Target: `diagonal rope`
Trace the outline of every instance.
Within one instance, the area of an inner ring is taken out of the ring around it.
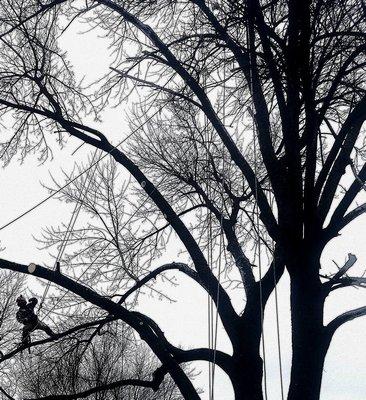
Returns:
[[[94,168],[89,170],[82,185],[79,196],[77,200],[71,217],[63,240],[56,259],[56,263],[61,261],[64,252],[67,246],[67,243],[70,237],[71,232],[81,211],[82,205],[85,199],[92,181],[90,178],[91,174],[96,172],[97,163]],[[95,149],[91,163],[93,165],[97,154],[98,150],[99,149]]]
[[[162,106],[141,124],[137,127],[125,138],[115,146],[113,146],[111,150],[103,155],[96,161],[91,163],[89,167],[70,180],[64,185],[41,201],[33,206],[29,209],[20,215],[1,227],[0,226],[0,231],[6,228],[48,201],[50,199],[59,193],[86,173],[89,175],[89,171],[91,171],[94,166],[96,167],[100,161],[101,161],[109,155],[117,148],[135,134],[141,128],[149,122],[153,118],[162,111],[163,106]],[[46,294],[49,290],[50,282],[48,282],[45,290],[43,294],[42,299],[39,310],[43,307],[44,302]],[[70,228],[74,216],[79,214],[80,210],[76,211],[77,203],[69,223]],[[78,279],[77,282],[83,276],[87,269],[91,267],[94,263],[97,260],[95,259]],[[58,303],[58,301],[54,306],[43,318],[40,322],[45,319]],[[172,75],[164,85],[164,87],[173,79],[174,75]],[[58,258],[61,257],[65,248],[61,252],[62,246],[61,247]],[[152,108],[154,103],[151,103],[146,112],[147,112]],[[95,157],[98,149],[95,150],[93,161]],[[56,260],[55,267],[57,268],[58,264],[58,260]],[[66,292],[60,300],[65,296],[67,292]],[[87,181],[86,177],[84,184]],[[154,186],[153,192],[156,188]],[[151,193],[146,200],[150,197]],[[76,218],[73,223],[74,225]],[[77,150],[81,147],[79,146]]]
[[[87,174],[84,181],[70,219],[63,239],[55,262],[54,269],[56,269],[61,261],[64,252],[67,246],[67,243],[69,239],[76,222],[81,210],[83,202],[85,199],[92,181],[90,178],[92,170],[94,174],[98,165],[94,163],[98,150],[99,149],[95,149],[91,163],[95,167],[88,170]],[[50,286],[51,282],[48,281],[41,300],[38,312],[40,312],[42,308]]]
[[[5,229],[44,204],[51,199],[56,195],[60,193],[67,187],[78,179],[113,152],[116,148],[117,149],[134,135],[144,126],[149,122],[157,115],[161,112],[165,105],[162,105],[149,117],[142,123],[134,129],[122,140],[114,146],[109,151],[104,153],[100,158],[93,163],[87,168],[76,176],[67,182],[61,187],[57,190],[46,197],[19,215],[0,227],[0,231]],[[172,75],[162,87],[162,89],[157,93],[159,93],[167,86],[169,82],[173,79],[174,75]],[[144,114],[148,113],[151,109],[156,103],[152,101],[150,105]],[[80,145],[76,151],[81,147]],[[73,154],[76,152],[74,150]]]
[[[159,185],[163,183],[161,181],[159,184],[155,186],[153,190],[148,194],[144,200],[134,212],[130,215],[128,219],[120,229],[117,234],[118,235],[126,226],[132,219],[142,208],[150,198],[150,197],[158,187]],[[78,283],[81,279],[87,272],[95,263],[103,252],[106,250],[110,243],[107,243],[98,253],[98,254],[92,261],[79,277],[74,281]],[[69,291],[65,291],[65,292],[46,313],[40,321],[43,322],[47,316],[51,313],[67,294],[68,292]],[[118,257],[118,253],[114,258]]]

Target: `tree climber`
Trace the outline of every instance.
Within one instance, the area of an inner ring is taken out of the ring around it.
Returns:
[[[22,338],[21,345],[27,345],[31,343],[31,338],[30,333],[35,330],[41,330],[51,337],[53,337],[55,334],[51,328],[47,325],[38,319],[37,315],[34,313],[34,309],[38,301],[36,298],[30,298],[27,304],[26,300],[21,294],[17,299],[16,302],[19,308],[16,314],[16,318],[18,322],[24,325],[22,333]]]

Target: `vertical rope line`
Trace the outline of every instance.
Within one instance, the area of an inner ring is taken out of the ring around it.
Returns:
[[[281,341],[280,332],[279,310],[278,303],[277,283],[276,268],[276,260],[274,255],[273,261],[274,265],[273,272],[274,283],[275,301],[276,319],[277,337],[278,357],[279,367],[280,381],[281,395],[281,399],[284,400],[283,374],[282,361]]]
[[[262,285],[262,270],[261,255],[261,251],[260,226],[259,220],[258,197],[258,183],[257,172],[258,174],[257,165],[257,160],[256,155],[257,147],[256,149],[255,128],[255,123],[253,123],[254,154],[255,152],[254,159],[255,165],[254,170],[256,178],[255,179],[256,216],[257,236],[258,268],[259,266],[259,288],[261,321],[262,337],[263,366],[264,387],[265,393],[265,399],[267,400],[268,397],[267,392],[267,381],[266,360],[265,343],[264,320],[263,294]]]
[[[208,127],[208,120],[205,112],[203,117],[204,131],[204,140],[206,143],[206,152],[207,157],[206,164],[206,189],[207,197],[211,199],[210,172],[210,140],[212,140],[212,134],[211,137]],[[213,268],[213,244],[212,215],[209,209],[207,209],[207,215],[206,219],[208,235],[207,238],[207,261],[211,272]],[[214,340],[214,300],[208,293],[207,303],[208,325],[208,346],[212,351]],[[209,400],[214,400],[214,390],[213,386],[214,376],[214,365],[211,360],[209,363],[209,386],[208,390],[209,394]],[[207,73],[204,58],[202,58],[203,65],[202,68],[202,86],[204,91],[206,91],[207,79]],[[194,12],[194,21],[196,21],[196,15]],[[200,53],[204,56],[204,50]]]
[[[210,185],[209,181],[210,177],[210,157],[209,153],[210,149],[210,139],[208,129],[208,121],[204,112],[203,118],[204,140],[206,144],[204,148],[206,152],[206,192],[209,199],[210,197]],[[212,248],[212,216],[210,210],[207,208],[206,222],[207,226],[207,261],[210,269],[212,270],[213,253]],[[208,348],[213,349],[213,300],[209,294],[207,296],[207,305],[208,327],[207,336],[208,334]],[[213,384],[212,380],[213,376],[213,366],[212,361],[209,361],[208,370],[209,379],[208,388],[209,400],[213,400]],[[204,91],[206,91],[206,75],[205,64],[202,67],[202,86]],[[196,15],[194,12],[194,19],[196,22]]]
[[[265,347],[264,317],[263,299],[262,282],[261,248],[260,227],[258,200],[258,176],[256,134],[256,124],[254,110],[252,110],[252,122],[253,140],[254,162],[255,186],[255,213],[256,211],[255,221],[257,233],[257,246],[258,256],[259,278],[260,315],[261,320],[262,340],[263,366],[264,394],[266,400],[268,399],[267,382],[266,354]],[[254,44],[254,38],[251,37],[251,33],[249,25],[249,18],[246,32],[248,49],[249,53],[249,79],[250,93],[252,100],[254,93],[254,87],[252,73],[252,69],[254,65],[253,60],[253,52],[255,51]]]
[[[210,319],[210,349],[214,349],[214,303],[213,299],[210,295],[209,297]],[[210,212],[209,219],[209,248],[208,250],[210,255],[209,258],[209,264],[212,272],[213,258],[213,247],[212,220],[212,216]],[[211,384],[210,399],[213,400],[214,398],[214,381],[213,377],[214,371],[214,363],[212,362],[210,363],[211,369],[211,376],[210,378]]]
[[[208,345],[209,349],[213,349],[213,342],[212,338],[213,334],[213,318],[212,299],[209,293],[207,298],[208,316]],[[207,219],[206,219],[208,231],[207,254],[207,260],[211,270],[213,260],[212,255],[212,222],[211,215],[209,210],[207,210]],[[213,400],[212,393],[212,373],[213,365],[211,361],[209,363],[209,400]],[[209,184],[207,179],[206,190],[209,196]],[[208,179],[208,168],[207,170],[207,177]]]
[[[209,196],[209,153],[208,155],[209,144],[208,146],[209,141],[207,129],[207,118],[205,114],[203,114],[203,123],[204,137],[203,150],[207,152],[205,162],[207,170],[206,171],[206,188],[207,196]],[[207,332],[208,348],[211,349],[212,347],[212,315],[211,311],[212,309],[211,302],[211,298],[209,294],[207,294]],[[212,236],[210,230],[211,225],[210,222],[210,213],[207,208],[206,218],[207,234],[207,261],[210,268],[211,268],[212,262],[210,248],[211,240]],[[209,360],[208,367],[208,399],[212,400],[212,364]],[[204,67],[202,67],[202,87],[205,92],[206,78]],[[196,9],[194,6],[193,11],[193,24],[195,28],[197,25],[197,16]]]
[[[218,312],[220,297],[220,285],[221,281],[222,261],[222,255],[224,246],[223,225],[223,218],[225,206],[224,186],[226,173],[225,172],[225,150],[224,143],[222,143],[222,194],[222,209],[220,219],[220,231],[218,265],[218,270],[216,300],[215,330],[214,334],[213,351],[214,349],[213,360],[212,383],[213,397],[214,399],[214,384],[215,380],[216,358],[217,347],[218,331],[218,326],[219,312]],[[224,64],[223,79],[222,110],[222,118],[223,124],[225,127],[226,115],[226,75],[225,62]],[[223,53],[224,59],[224,63],[226,59],[226,52],[224,47]]]
[[[276,260],[275,250],[273,245],[273,274],[274,286],[275,308],[276,320],[277,340],[278,360],[279,366],[280,384],[281,396],[281,400],[284,400],[285,396],[284,395],[283,372],[282,360],[281,337],[280,328],[279,309],[278,292],[277,283]],[[273,197],[270,205],[273,207]]]

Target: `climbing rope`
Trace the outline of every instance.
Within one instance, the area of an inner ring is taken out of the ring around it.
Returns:
[[[205,164],[206,168],[205,180],[206,184],[206,194],[209,200],[211,196],[210,183],[210,138],[208,126],[208,119],[205,113],[203,113],[203,146],[206,156]],[[213,320],[214,308],[213,299],[209,293],[207,295],[207,333],[208,347],[211,351],[213,348],[214,324]],[[213,252],[212,233],[212,216],[208,207],[206,211],[207,243],[207,263],[212,273]],[[208,363],[208,399],[213,400],[213,363],[210,359]],[[202,76],[202,87],[203,91],[206,91],[207,80],[205,64],[203,60],[203,65],[201,70]],[[197,26],[197,16],[196,9],[193,9],[193,22],[194,26]],[[203,50],[200,53],[204,61],[205,55]]]
[[[101,161],[109,155],[117,148],[130,138],[157,115],[162,111],[163,106],[161,106],[153,114],[137,127],[125,138],[115,146],[113,146],[111,150],[100,156],[98,160],[94,161],[98,149],[96,149],[90,166],[70,180],[68,182],[45,198],[18,216],[1,227],[0,226],[0,231],[8,227],[45,203],[57,194],[62,192],[67,187],[85,174],[90,172]],[[79,199],[72,214],[66,233],[64,240],[64,244],[61,245],[60,250],[55,265],[56,269],[59,266],[59,262],[66,247],[67,238],[69,233],[73,228],[81,208],[81,201],[82,193],[80,193]],[[43,318],[39,320],[36,326],[45,319],[65,296],[67,292],[66,292],[47,313]],[[42,297],[42,300],[40,304],[40,310],[42,309],[45,297],[49,289],[50,282],[48,282]],[[36,264],[32,263],[28,267],[28,272],[33,273],[36,268]],[[83,273],[76,281],[77,283],[88,269],[93,265],[97,258],[96,257],[93,261]],[[174,75],[173,74],[163,86],[163,88],[173,79]],[[147,114],[153,106],[154,102],[152,102],[146,111]],[[83,188],[88,180],[88,176],[84,181]],[[150,193],[144,201],[147,201],[151,194]],[[145,182],[141,182],[141,186],[144,187]],[[78,202],[80,203],[80,208],[78,208]],[[157,190],[155,186],[153,190]],[[86,196],[87,191],[86,189],[85,194]]]
[[[212,400],[214,400],[215,372],[216,372],[216,357],[217,349],[218,329],[219,313],[220,291],[221,280],[222,264],[222,256],[224,252],[224,239],[223,224],[225,204],[225,191],[224,187],[226,174],[225,155],[225,146],[222,142],[222,152],[221,156],[222,160],[222,189],[221,193],[222,201],[222,209],[219,222],[220,226],[219,243],[218,267],[217,278],[216,305],[216,309],[214,326],[213,345],[213,353],[212,382]],[[223,124],[225,127],[226,119],[226,70],[225,66],[226,56],[226,52],[224,48],[223,53],[224,61],[223,82],[222,105],[222,118]]]
[[[95,149],[92,159],[91,163],[95,168],[89,168],[81,189],[70,219],[57,256],[55,262],[54,269],[59,268],[61,263],[63,254],[67,246],[67,243],[74,227],[81,210],[83,202],[85,199],[89,188],[92,181],[90,178],[92,171],[95,173],[98,164],[95,163],[95,159],[98,151],[98,149]],[[42,297],[38,311],[39,312],[42,310],[43,304],[48,292],[51,283],[52,282],[48,281]]]
[[[281,400],[284,400],[285,396],[284,394],[283,371],[282,360],[281,337],[280,327],[279,310],[278,292],[277,283],[277,273],[276,269],[277,265],[276,260],[276,256],[274,243],[271,244],[273,249],[270,253],[272,254],[273,261],[273,273],[274,291],[275,307],[276,329],[276,333],[278,356],[279,370],[280,384]],[[271,199],[271,205],[273,209],[273,196]]]
[[[262,273],[261,250],[260,224],[259,217],[258,194],[259,181],[258,176],[258,163],[257,156],[256,133],[257,129],[256,120],[256,116],[254,112],[250,110],[250,112],[252,119],[254,162],[255,184],[255,211],[256,215],[255,220],[257,239],[258,262],[259,272],[259,287],[260,297],[261,317],[262,339],[262,346],[264,370],[264,381],[265,399],[268,399],[267,388],[267,380],[266,359],[265,342],[264,319],[263,294],[262,287]],[[280,325],[279,315],[278,294],[277,284],[276,261],[276,255],[274,250],[273,253],[273,273],[274,287],[275,309],[276,326],[277,336],[277,344],[280,380],[280,387],[281,399],[284,400],[284,392],[283,375],[281,346]],[[254,37],[253,39],[250,34],[251,32],[248,20],[247,33],[247,39],[249,55],[249,83],[251,96],[253,99],[254,88],[252,72],[252,68],[254,67],[253,58],[253,53],[255,49]]]
[[[204,140],[206,144],[206,179],[206,189],[207,197],[211,198],[210,181],[210,138],[208,126],[208,120],[206,115],[204,113]],[[207,207],[206,221],[207,227],[207,261],[212,273],[213,254],[212,231],[212,216],[210,211]],[[207,304],[208,326],[208,347],[210,350],[213,349],[213,310],[214,308],[212,296],[208,293],[207,296]],[[213,363],[210,361],[208,365],[209,393],[209,400],[213,400]],[[203,71],[203,80],[202,84],[204,91],[206,86],[206,80],[205,71]]]
[[[259,188],[257,151],[256,116],[253,111],[251,112],[252,122],[253,141],[254,163],[255,187],[255,220],[257,239],[256,248],[257,252],[259,276],[259,290],[260,312],[262,336],[263,369],[264,392],[264,396],[266,400],[268,399],[267,382],[267,374],[266,355],[265,342],[264,319],[263,293],[262,284],[262,276],[263,278],[262,270],[261,245],[259,211],[258,200],[258,188]],[[253,73],[254,64],[253,55],[255,51],[255,45],[254,38],[251,34],[251,29],[249,25],[249,21],[248,19],[246,34],[247,44],[249,55],[249,89],[251,98],[253,99],[254,92]]]
[[[277,341],[278,355],[279,369],[280,381],[281,399],[284,400],[284,395],[283,372],[282,361],[281,342],[280,329],[279,310],[277,282],[276,267],[276,262],[275,255],[274,253],[273,261],[274,269],[273,267],[273,271],[275,302],[275,311],[276,319]]]
[[[150,198],[150,197],[158,188],[162,183],[161,181],[160,183],[156,185],[152,191],[146,196],[144,200],[129,217],[128,219],[120,229],[117,233],[117,236],[121,232],[132,219],[142,208]],[[92,261],[79,277],[74,281],[78,283],[81,279],[90,269],[95,263],[103,252],[104,252],[111,243],[107,243],[98,253],[98,254]],[[67,289],[64,294],[59,298],[40,320],[42,322],[46,319],[62,300],[64,299],[68,292]],[[113,261],[119,255],[118,253],[115,257],[109,261]],[[141,182],[142,186],[144,186],[144,182]]]
[[[78,179],[103,160],[109,155],[116,149],[117,149],[124,143],[134,135],[144,126],[149,122],[157,115],[161,112],[164,106],[162,105],[148,118],[141,124],[134,129],[126,137],[113,147],[109,151],[104,153],[100,158],[93,163],[87,168],[73,178],[67,182],[61,187],[25,211],[2,226],[0,227],[0,231],[5,229],[35,210],[44,204],[51,199],[56,195],[60,193],[67,187]],[[162,87],[158,92],[160,93],[167,85],[173,79],[174,75],[172,75]],[[152,101],[145,113],[146,115],[156,103]],[[77,150],[81,147],[79,146]]]

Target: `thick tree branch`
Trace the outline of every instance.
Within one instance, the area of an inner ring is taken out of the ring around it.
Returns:
[[[7,399],[12,400],[17,400],[11,396],[0,386],[0,391]]]
[[[349,252],[348,257],[348,258],[344,265],[340,268],[339,269],[337,273],[330,277],[327,277],[328,281],[323,284],[324,288],[329,292],[331,291],[333,286],[337,284],[339,284],[341,278],[347,273],[349,269],[353,267],[357,260],[356,256],[350,253]]]
[[[357,260],[356,256],[350,253],[348,255],[348,259],[344,265],[332,276],[321,276],[327,280],[323,285],[327,295],[332,291],[341,288],[349,287],[354,286],[352,287],[366,288],[366,278],[363,276],[359,277],[347,275],[347,272],[353,267]]]
[[[265,305],[268,299],[281,278],[285,270],[285,263],[281,257],[279,249],[275,248],[272,261],[267,271],[263,277],[261,282],[262,288],[262,292],[263,304]]]
[[[144,79],[139,78],[126,73],[115,68],[110,68],[120,76],[137,82],[144,86],[150,87],[169,94],[174,97],[177,97],[182,99],[192,104],[196,107],[200,109],[202,109],[201,104],[197,102],[193,99],[185,95],[184,94],[163,86],[157,84],[153,82],[148,81]]]
[[[348,255],[348,259],[344,265],[339,270],[331,279],[332,283],[336,281],[347,273],[348,270],[353,267],[357,260],[357,257],[354,255],[350,253]]]
[[[219,350],[215,350],[206,348],[201,348],[186,350],[175,348],[172,351],[175,359],[180,363],[190,362],[195,361],[205,361],[217,364],[219,367],[229,375],[233,368],[232,357],[225,353]]]
[[[251,295],[251,291],[255,289],[255,278],[252,269],[252,265],[242,249],[235,232],[235,224],[231,221],[224,218],[222,212],[216,207],[198,182],[192,178],[185,181],[192,186],[202,198],[207,207],[215,216],[223,231],[228,242],[228,250],[232,255],[241,276],[244,287],[248,299]],[[182,176],[181,179],[185,179]]]
[[[216,349],[201,348],[195,349],[185,350],[172,345],[168,342],[163,331],[162,331],[157,323],[150,318],[137,312],[134,313],[152,327],[155,333],[162,341],[166,343],[167,349],[168,347],[175,360],[176,360],[180,363],[195,361],[206,361],[217,364],[221,368],[227,373],[230,374],[230,370],[233,368],[232,357],[226,353],[223,352]]]

